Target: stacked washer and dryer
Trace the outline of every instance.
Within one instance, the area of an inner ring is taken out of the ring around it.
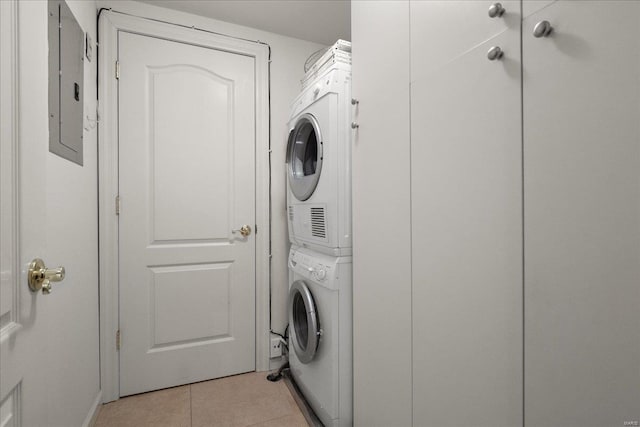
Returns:
[[[351,192],[351,43],[339,40],[305,73],[302,92],[292,104],[287,151],[287,206],[289,237],[292,244],[288,260],[290,289],[288,306],[289,326],[289,360],[292,376],[308,403],[325,426],[352,426],[352,291]]]

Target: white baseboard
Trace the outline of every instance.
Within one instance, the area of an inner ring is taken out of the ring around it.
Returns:
[[[97,395],[95,400],[90,409],[83,423],[82,422],[82,427],[93,427],[96,421],[98,415],[100,411],[102,400],[102,391],[100,390]]]

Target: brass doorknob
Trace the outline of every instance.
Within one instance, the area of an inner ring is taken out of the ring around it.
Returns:
[[[246,237],[250,235],[252,230],[251,231],[251,227],[248,225],[243,225],[240,229],[236,230],[232,230],[233,233],[239,232],[243,237]]]
[[[43,294],[48,294],[52,291],[51,282],[58,282],[63,280],[65,276],[65,267],[60,267],[53,269],[46,268],[43,259],[36,258],[29,264],[28,279],[28,284],[31,291],[36,292],[42,290]]]

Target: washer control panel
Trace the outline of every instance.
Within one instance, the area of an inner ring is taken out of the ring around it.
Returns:
[[[334,278],[335,266],[335,262],[329,259],[325,260],[323,255],[311,256],[299,251],[292,251],[289,260],[289,267],[295,272],[307,278],[321,283]]]

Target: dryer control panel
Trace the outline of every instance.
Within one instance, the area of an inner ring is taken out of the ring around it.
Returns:
[[[293,127],[294,123],[291,123],[298,115],[319,99],[329,94],[341,94],[348,93],[348,99],[351,99],[350,90],[351,76],[350,65],[341,64],[340,66],[336,65],[337,68],[332,68],[314,79],[305,86],[302,91],[292,103],[290,107],[290,119],[289,126]]]

